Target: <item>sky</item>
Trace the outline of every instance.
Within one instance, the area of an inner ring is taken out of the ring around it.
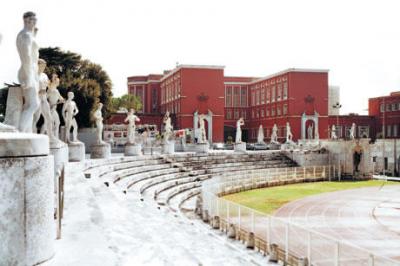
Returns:
[[[81,54],[85,58],[102,65],[111,77],[114,95],[118,96],[127,93],[127,76],[144,75],[174,68],[176,63],[187,64],[224,65],[226,76],[249,76],[262,77],[289,68],[306,68],[329,69],[329,84],[340,86],[342,113],[354,112],[364,115],[367,111],[369,98],[388,94],[400,90],[400,0],[363,1],[353,0],[259,0],[238,1],[234,0],[145,0],[1,0],[0,8],[0,83],[17,81],[17,72],[20,64],[15,45],[16,35],[23,27],[22,14],[26,11],[35,11],[38,19],[38,42],[41,47],[57,47]]]

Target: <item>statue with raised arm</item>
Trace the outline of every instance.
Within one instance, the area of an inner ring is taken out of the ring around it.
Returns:
[[[353,140],[355,139],[356,131],[356,124],[354,123],[353,122],[350,130],[350,139]]]
[[[286,143],[290,143],[294,142],[292,141],[293,135],[291,131],[291,128],[289,122],[287,122],[286,125]]]
[[[264,131],[262,125],[260,125],[259,128],[257,138],[257,142],[258,144],[262,144],[266,143],[264,141]]]
[[[102,133],[103,135],[103,124],[102,109],[103,105],[102,103],[98,103],[98,106],[96,110],[93,114],[93,118],[95,121],[96,126],[97,130],[97,144],[102,144],[106,143],[103,141]]]
[[[76,121],[75,117],[79,112],[79,111],[75,102],[76,101],[73,101],[74,97],[74,93],[70,91],[67,95],[67,99],[63,105],[62,111],[62,115],[65,122],[65,141],[68,143],[74,142],[78,142],[77,136],[78,130],[77,122]],[[71,130],[71,126],[73,129],[72,136],[72,141],[70,140]]]
[[[336,140],[337,138],[336,132],[336,128],[335,125],[332,125],[331,132],[331,139]]]
[[[59,78],[58,78],[57,74],[53,74],[51,80],[48,85],[47,98],[50,105],[51,115],[52,118],[51,121],[53,129],[53,134],[57,139],[59,138],[59,134],[60,120],[57,110],[57,105],[61,103],[64,103],[64,99],[59,92],[57,88],[59,86],[60,82]]]
[[[23,102],[24,102],[19,122],[19,129],[21,132],[32,133],[33,117],[38,108],[40,103],[38,94],[39,84],[39,73],[38,69],[39,51],[39,47],[35,39],[37,30],[36,25],[37,20],[36,18],[36,14],[32,12],[27,12],[23,14],[24,27],[17,36],[16,43],[17,49],[21,62],[21,66],[18,72],[18,78],[22,91]]]
[[[241,126],[245,125],[244,124],[244,120],[243,117],[240,117],[238,121],[237,119],[236,126],[236,134],[235,143],[242,143],[242,133]]]
[[[200,114],[198,117],[199,128],[200,134],[199,138],[198,143],[206,143],[207,141],[207,139],[205,127],[205,122],[206,116],[204,114]]]
[[[128,139],[127,143],[131,144],[135,144],[136,122],[140,122],[140,121],[139,117],[134,114],[135,112],[135,110],[134,109],[130,109],[124,122],[128,122],[127,137]]]
[[[163,119],[164,127],[164,139],[165,143],[168,143],[173,134],[173,128],[171,120],[169,111],[167,111]]]
[[[271,139],[270,143],[273,144],[278,144],[279,142],[278,143],[278,138],[277,133],[278,129],[276,124],[275,123],[272,129]]]

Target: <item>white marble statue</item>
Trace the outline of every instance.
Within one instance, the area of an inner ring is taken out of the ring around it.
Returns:
[[[53,74],[51,80],[48,85],[47,98],[50,105],[52,121],[53,133],[53,134],[57,139],[59,138],[59,134],[60,120],[57,110],[57,105],[61,103],[64,103],[64,99],[59,92],[57,88],[59,85],[60,81],[57,75],[58,74]]]
[[[205,125],[206,116],[204,114],[200,114],[198,117],[199,128],[200,134],[198,141],[198,143],[206,143],[207,141],[207,139]]]
[[[309,140],[313,139],[313,126],[312,124],[308,126],[307,131],[307,137]]]
[[[99,102],[98,107],[94,113],[93,114],[93,119],[95,120],[97,131],[97,144],[105,144],[105,142],[103,140],[103,122],[102,111],[103,104]]]
[[[279,143],[278,141],[278,137],[277,133],[278,129],[276,124],[275,123],[272,129],[271,138],[271,139],[270,143],[274,144],[278,144]]]
[[[163,119],[165,133],[164,131],[164,142],[167,143],[168,143],[173,134],[173,128],[171,120],[169,111],[167,111]]]
[[[236,134],[235,143],[242,143],[242,133],[241,126],[245,125],[244,124],[244,120],[243,117],[240,117],[238,121],[237,119],[236,126]]]
[[[21,62],[21,66],[18,73],[18,78],[22,91],[23,100],[24,102],[20,116],[19,129],[22,132],[32,133],[33,117],[38,108],[40,103],[38,94],[39,84],[39,73],[38,69],[39,51],[39,47],[35,39],[37,30],[36,25],[36,21],[37,21],[35,13],[31,12],[27,12],[23,14],[24,27],[17,36],[16,43],[18,52]]]
[[[139,117],[135,115],[135,111],[134,109],[130,109],[130,110],[127,114],[127,116],[124,121],[124,122],[128,122],[127,135],[128,140],[127,143],[131,144],[135,144],[136,123],[136,122],[140,122],[140,121]]]
[[[337,138],[336,132],[336,128],[335,125],[332,125],[331,132],[331,139],[336,140]]]
[[[350,139],[353,140],[355,139],[356,131],[355,133],[356,129],[356,124],[354,123],[353,122],[350,130],[350,132],[349,136],[350,134]]]
[[[318,126],[315,126],[314,133],[314,138],[315,140],[319,140],[319,131]]]
[[[63,105],[62,111],[62,115],[65,123],[65,141],[68,143],[74,142],[78,142],[77,136],[78,132],[78,126],[75,117],[79,112],[79,111],[75,102],[76,101],[73,101],[74,97],[74,93],[70,91],[67,95],[67,99]],[[72,142],[70,138],[71,127],[73,128],[72,136]]]
[[[262,125],[260,125],[259,128],[257,138],[257,142],[258,144],[262,144],[266,143],[264,141],[264,131]]]
[[[293,135],[291,131],[291,128],[289,122],[287,122],[286,125],[286,143],[290,143],[294,142],[292,141]]]
[[[42,134],[46,133],[49,137],[51,142],[55,140],[53,129],[52,118],[50,107],[47,98],[47,92],[46,92],[49,82],[48,76],[44,72],[46,65],[46,61],[40,58],[38,64],[39,68],[39,90],[40,108],[35,112],[33,122],[33,129],[36,134],[37,130],[36,125],[41,115],[43,115],[44,121],[41,132]]]

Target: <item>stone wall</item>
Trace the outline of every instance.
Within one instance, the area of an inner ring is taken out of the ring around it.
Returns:
[[[387,158],[387,166],[384,173],[389,174],[399,176],[400,160],[400,140],[394,139],[378,139],[375,143],[371,145],[371,156],[372,156],[371,160],[372,164],[371,164],[375,171],[375,173],[383,173],[384,167],[384,158]]]

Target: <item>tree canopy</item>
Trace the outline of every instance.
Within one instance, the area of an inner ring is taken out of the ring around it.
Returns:
[[[142,103],[139,97],[136,96],[131,94],[126,94],[120,97],[113,97],[111,101],[112,111],[115,112],[122,108],[126,109],[127,110],[133,109],[136,110],[141,110],[142,108]]]
[[[40,48],[40,58],[47,62],[47,67],[45,72],[50,78],[54,72],[60,77],[60,84],[58,89],[63,97],[66,98],[68,92],[71,91],[75,94],[75,100],[79,109],[80,114],[76,118],[77,122],[80,127],[89,127],[92,125],[91,114],[96,108],[99,101],[103,103],[103,117],[107,118],[112,110],[112,83],[107,73],[103,70],[101,66],[88,60],[83,60],[79,54],[68,51],[62,51],[59,47]]]

